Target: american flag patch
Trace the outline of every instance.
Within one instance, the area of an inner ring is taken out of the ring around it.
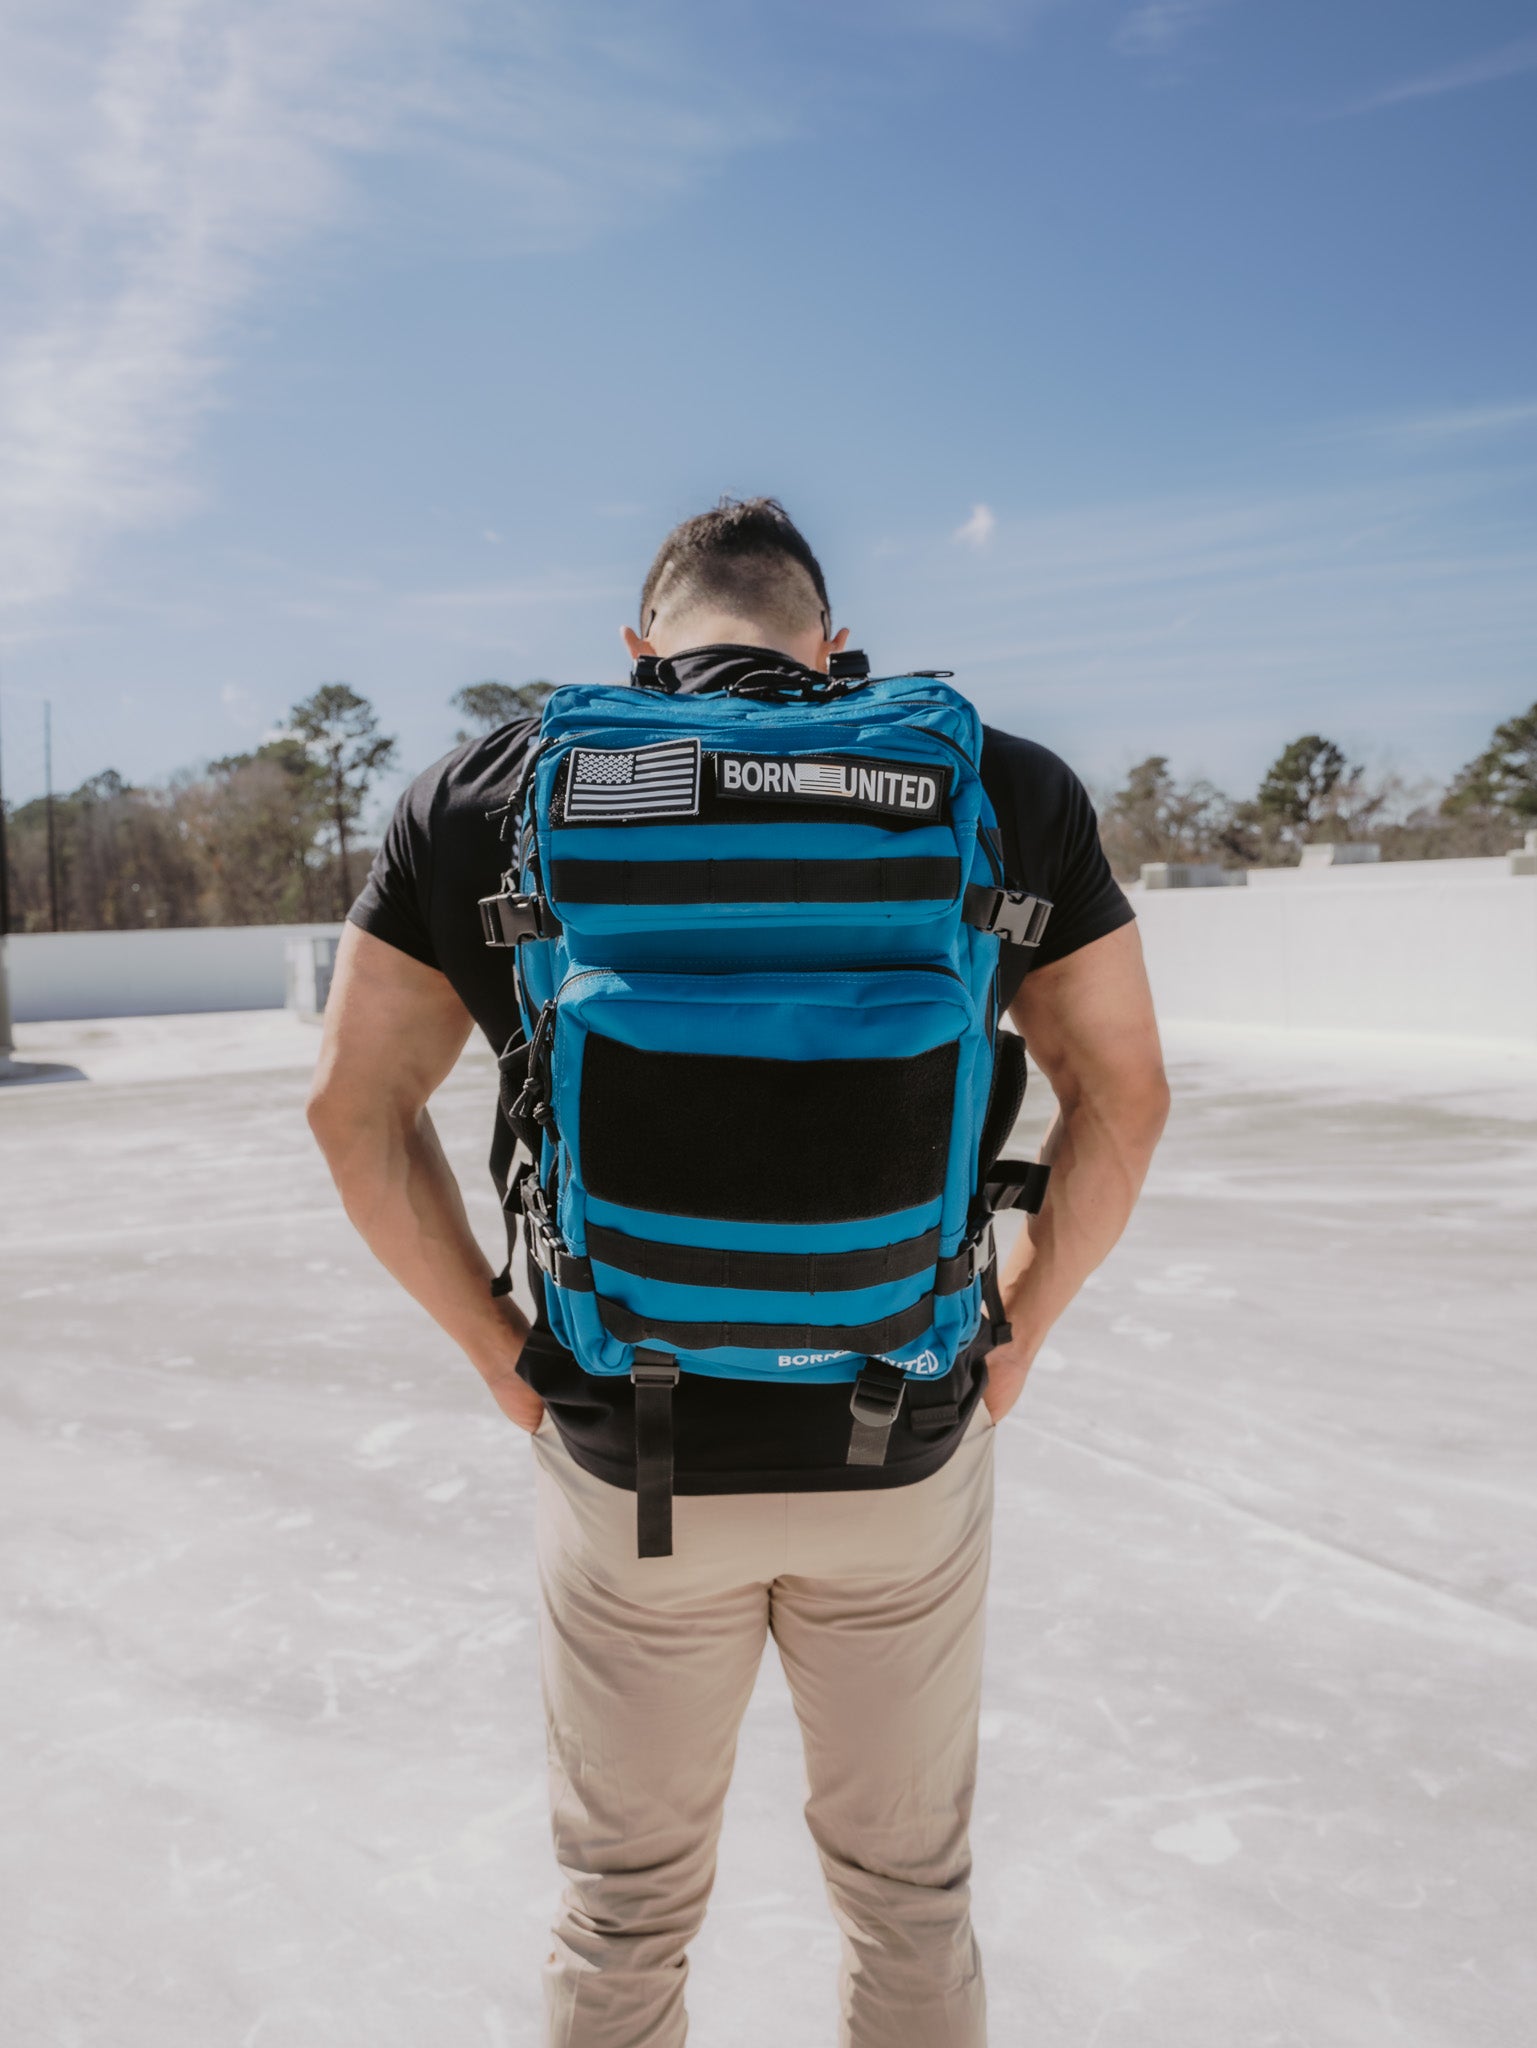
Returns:
[[[564,822],[613,822],[637,818],[688,817],[698,815],[701,750],[698,738],[652,744],[632,750],[577,748],[571,753],[564,802]]]

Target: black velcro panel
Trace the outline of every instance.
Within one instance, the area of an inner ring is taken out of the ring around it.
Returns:
[[[914,1304],[879,1321],[860,1326],[676,1321],[640,1315],[617,1302],[598,1296],[597,1306],[605,1328],[617,1341],[634,1344],[658,1341],[686,1352],[720,1349],[802,1349],[870,1354],[894,1350],[927,1330],[933,1317],[933,1298],[926,1295]]]
[[[937,857],[838,859],[707,859],[664,862],[559,858],[550,862],[549,890],[556,903],[609,903],[644,906],[702,903],[832,902],[871,903],[953,899],[960,883],[960,863],[956,858]]]
[[[957,1048],[953,1041],[911,1057],[810,1061],[642,1050],[593,1032],[587,1039],[581,1083],[580,1146],[583,1179],[591,1195],[624,1206],[661,1213],[758,1222],[827,1223],[885,1215],[935,1199],[943,1192],[953,1111]]]
[[[588,1258],[638,1277],[697,1287],[808,1294],[859,1290],[910,1278],[934,1269],[942,1236],[938,1228],[890,1245],[841,1251],[782,1253],[685,1245],[636,1237],[589,1221],[586,1228]]]

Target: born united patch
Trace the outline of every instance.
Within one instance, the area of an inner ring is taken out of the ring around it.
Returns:
[[[785,757],[718,753],[714,757],[716,794],[736,798],[824,803],[879,811],[920,820],[936,820],[941,816],[948,778],[943,772],[918,768],[909,761],[871,759],[865,756]]]

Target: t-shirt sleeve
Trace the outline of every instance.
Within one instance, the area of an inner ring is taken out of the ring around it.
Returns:
[[[442,970],[430,931],[431,854],[429,825],[437,776],[434,770],[409,785],[397,804],[365,884],[349,912],[350,922],[430,967]]]
[[[983,773],[998,816],[1010,882],[1050,899],[1053,908],[1040,944],[1033,949],[1004,945],[1001,966],[1002,996],[1010,1003],[1029,970],[1057,961],[1132,921],[1136,915],[1111,870],[1100,841],[1095,807],[1082,781],[1059,757],[1032,743],[988,731]]]

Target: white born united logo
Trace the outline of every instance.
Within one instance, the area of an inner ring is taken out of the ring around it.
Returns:
[[[696,816],[699,802],[700,742],[695,738],[650,745],[631,750],[576,748],[571,755],[564,807],[564,822],[612,822],[645,817]]]
[[[809,758],[719,754],[715,756],[715,788],[722,797],[745,799],[789,799],[841,805],[929,821],[941,817],[948,779],[944,772],[926,769],[914,762],[858,756]]]

